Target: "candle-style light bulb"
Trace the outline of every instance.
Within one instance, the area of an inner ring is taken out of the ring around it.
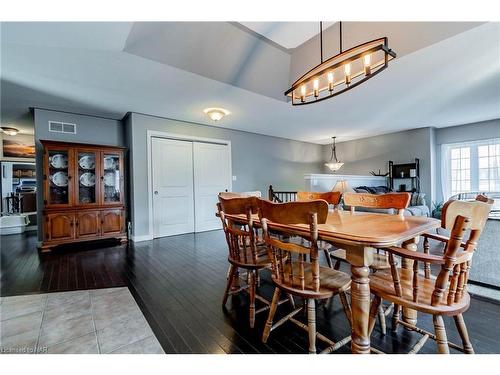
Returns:
[[[314,79],[313,84],[314,96],[317,98],[319,95],[319,81],[318,79]]]
[[[344,65],[345,80],[345,84],[349,85],[351,82],[351,67],[349,63],[348,63]]]
[[[327,75],[328,83],[328,87],[330,92],[332,92],[334,88],[334,76],[333,72],[329,72]]]
[[[365,74],[366,76],[370,74],[371,72],[371,56],[372,55],[368,54],[364,56],[364,68]]]
[[[306,89],[306,85],[305,84],[301,86],[301,102],[305,102]]]

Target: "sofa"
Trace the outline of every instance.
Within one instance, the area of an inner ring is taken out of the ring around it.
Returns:
[[[406,216],[423,216],[430,217],[430,212],[429,208],[426,204],[425,198],[425,194],[415,192],[411,194],[411,198],[409,206],[405,209],[404,214]],[[369,186],[360,186],[353,189],[358,193],[383,194],[394,192],[391,189],[385,186],[367,187]],[[396,213],[394,209],[384,209],[356,208],[357,211],[373,212],[377,212],[390,214],[394,214]]]

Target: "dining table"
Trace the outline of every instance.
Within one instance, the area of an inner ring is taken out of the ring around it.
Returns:
[[[354,212],[335,209],[329,212],[325,223],[318,224],[319,239],[336,247],[346,249],[346,257],[351,267],[351,300],[352,318],[351,349],[352,353],[367,354],[371,352],[369,329],[370,292],[370,266],[373,261],[374,251],[392,246],[401,246],[412,251],[417,251],[417,246],[421,234],[440,227],[440,220],[419,216],[408,216],[356,211]],[[305,224],[292,224],[280,225],[273,223],[274,228],[283,230],[292,235],[307,237],[309,233],[309,226]],[[417,314],[415,310],[403,308],[403,321],[412,324],[417,324]],[[414,265],[412,260],[403,259],[401,268],[410,268]],[[230,219],[237,221],[244,221],[243,215],[225,215]],[[260,227],[260,220],[257,214],[253,214],[252,220],[255,227]]]

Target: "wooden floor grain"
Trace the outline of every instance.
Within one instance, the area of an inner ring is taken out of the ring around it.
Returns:
[[[127,245],[108,243],[74,245],[43,256],[36,251],[36,234],[1,236],[1,296],[8,296],[63,291],[127,286],[130,290],[166,353],[307,353],[307,335],[289,322],[272,332],[267,344],[262,344],[260,338],[267,313],[258,314],[254,331],[248,328],[247,299],[243,296],[230,298],[226,309],[220,308],[228,265],[225,240],[221,230],[196,234],[187,234]],[[473,298],[471,308],[464,315],[476,353],[500,353],[500,327],[496,323],[500,318],[500,305],[479,299]],[[349,329],[337,297],[330,306],[319,305],[317,323],[319,331],[334,339],[340,339],[348,334]],[[386,352],[398,353],[407,352],[420,336],[399,328],[397,333],[390,333],[383,337],[377,327],[372,336],[372,346]],[[266,298],[271,299],[273,290],[269,275],[264,273],[259,291]],[[454,342],[460,342],[451,319],[445,319],[448,336]],[[432,330],[432,320],[429,316],[419,315],[419,325],[426,330]],[[432,340],[428,341],[420,353],[436,353],[436,347]],[[284,304],[279,310],[279,316],[289,312]],[[350,346],[346,346],[337,353],[348,353]]]

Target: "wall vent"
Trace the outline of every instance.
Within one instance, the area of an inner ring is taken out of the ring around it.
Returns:
[[[72,134],[76,134],[76,124],[60,122],[53,121],[49,121],[49,131],[52,132],[63,133]]]

